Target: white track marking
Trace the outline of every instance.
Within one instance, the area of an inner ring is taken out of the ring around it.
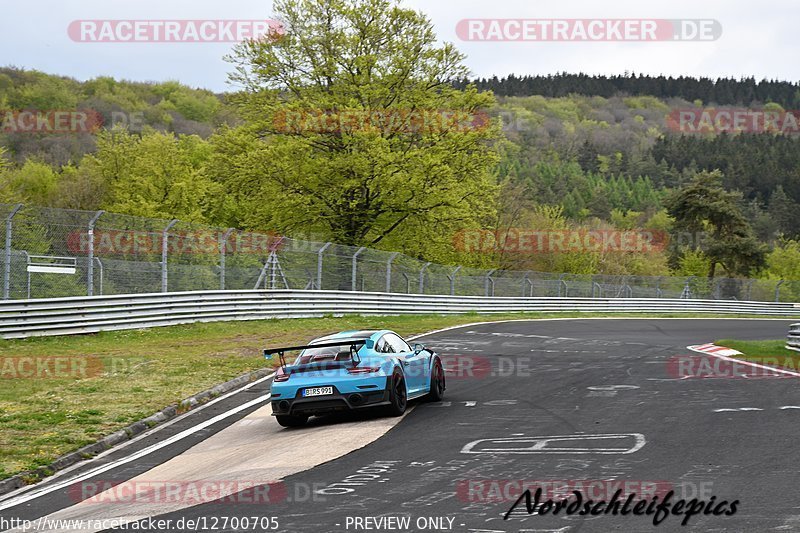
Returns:
[[[138,451],[126,457],[111,463],[96,468],[78,476],[30,492],[0,503],[0,511],[22,504],[42,496],[61,489],[136,460],[158,450],[175,443],[208,427],[251,407],[269,400],[271,395],[267,394],[238,406],[228,411],[185,430],[163,441]]]
[[[64,469],[45,479],[41,483],[48,483],[66,475],[72,471],[127,447],[133,444],[181,421],[186,418],[234,395],[249,389],[261,383],[274,377],[274,372],[239,388],[231,391],[225,394],[207,402],[185,413],[163,423],[139,435],[132,439],[119,444],[93,457],[89,460],[79,462],[74,465]],[[6,494],[0,497],[0,503],[10,499],[21,492],[27,491],[31,486],[24,486],[17,490]]]
[[[630,434],[585,434],[525,437],[514,437],[482,439],[470,442],[462,448],[461,453],[468,454],[544,454],[550,453],[557,454],[630,454],[636,452],[646,444],[646,440],[643,434],[632,433]],[[633,439],[633,446],[628,448],[602,448],[561,446],[557,444],[553,446],[547,446],[551,443],[567,443],[574,441],[620,440],[621,439]],[[517,444],[522,445],[515,448],[508,447],[480,449],[481,442],[500,445]]]

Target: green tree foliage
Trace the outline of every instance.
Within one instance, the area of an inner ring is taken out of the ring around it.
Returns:
[[[53,205],[57,197],[57,186],[58,176],[51,166],[34,160],[28,160],[21,167],[8,169],[0,173],[0,200],[4,203],[26,203],[40,205]]]
[[[750,225],[741,208],[741,194],[726,191],[722,186],[723,176],[719,171],[698,173],[692,181],[684,187],[676,191],[667,203],[670,216],[674,218],[674,236],[677,242],[681,242],[681,236],[687,233],[693,235],[708,235],[702,243],[695,241],[689,246],[693,250],[700,249],[709,261],[708,278],[714,278],[716,269],[719,264],[729,276],[747,276],[765,265],[766,247],[755,238]]]
[[[109,186],[101,206],[108,211],[157,218],[177,218],[190,222],[210,222],[208,215],[212,211],[219,197],[220,187],[207,178],[204,172],[204,164],[209,157],[211,149],[208,143],[196,136],[179,136],[158,132],[150,132],[138,137],[120,128],[99,134],[97,154],[85,157],[77,172],[87,180],[100,179]]]
[[[473,113],[493,104],[492,96],[469,87],[462,91],[452,88],[447,81],[464,75],[463,56],[450,44],[438,45],[431,23],[423,14],[399,7],[394,0],[282,0],[275,3],[276,16],[284,23],[286,32],[281,39],[249,41],[239,45],[230,59],[237,67],[231,79],[245,88],[238,101],[247,126],[223,134],[214,144],[229,162],[222,180],[231,195],[244,205],[242,219],[249,225],[272,227],[282,231],[314,230],[340,243],[377,245],[392,236],[413,233],[418,240],[437,231],[440,235],[492,211],[495,188],[491,171],[497,160],[493,143],[499,136],[499,124],[462,128],[448,126],[416,129],[405,114],[411,111]],[[310,111],[353,111],[363,116],[389,116],[376,127],[344,127],[327,134],[316,131],[286,131],[276,125],[282,113]]]

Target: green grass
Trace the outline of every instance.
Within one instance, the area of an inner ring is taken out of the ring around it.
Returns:
[[[800,352],[785,349],[786,339],[774,340],[752,341],[745,341],[729,339],[725,339],[715,342],[715,344],[735,349],[743,353],[737,358],[768,365],[775,366],[792,370],[800,370]]]
[[[392,329],[405,336],[449,326],[487,320],[531,318],[599,316],[585,313],[517,314],[501,315],[358,317],[251,321],[201,324],[61,337],[50,337],[0,341],[0,479],[50,463],[59,456],[91,443],[184,398],[249,371],[270,365],[260,355],[264,347],[301,343],[321,335],[346,329],[375,328]],[[9,377],[9,371],[24,358],[73,357],[86,367],[84,372],[70,372],[60,377]],[[620,313],[612,316],[690,317],[685,314],[642,315]]]

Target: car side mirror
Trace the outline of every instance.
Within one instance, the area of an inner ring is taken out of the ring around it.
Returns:
[[[422,344],[415,344],[414,347],[414,351],[415,355],[418,355],[421,351],[425,350],[425,346]]]

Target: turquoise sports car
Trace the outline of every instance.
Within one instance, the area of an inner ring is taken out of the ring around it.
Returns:
[[[271,391],[271,404],[278,423],[285,427],[303,426],[309,417],[328,413],[377,407],[394,416],[401,416],[405,411],[409,400],[425,398],[431,401],[442,401],[445,389],[445,375],[440,356],[419,343],[412,347],[397,334],[389,330],[363,331],[343,331],[313,340],[307,345],[263,350],[265,357],[270,360],[276,353],[280,359],[280,366],[273,380]],[[299,355],[291,365],[286,363],[285,353],[300,350]]]

